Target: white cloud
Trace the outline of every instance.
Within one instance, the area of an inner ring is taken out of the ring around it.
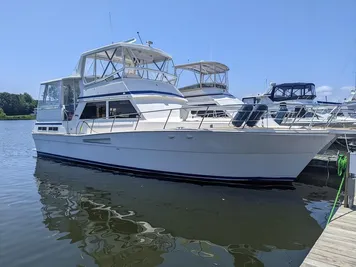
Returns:
[[[344,86],[339,89],[341,90],[350,92],[352,89],[355,89],[355,86]]]
[[[333,88],[329,86],[323,85],[325,86],[321,86],[316,88],[316,92],[318,97],[323,96],[328,96],[332,95]]]

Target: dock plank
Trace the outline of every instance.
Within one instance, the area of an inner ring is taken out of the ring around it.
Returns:
[[[356,266],[356,210],[345,208],[341,206],[336,213],[330,223],[325,229],[303,262],[301,266],[305,267],[320,266],[330,267],[341,266]]]
[[[306,262],[303,262],[303,266],[306,267],[337,267],[339,266],[329,263],[324,263],[317,260],[314,260],[310,258],[309,258],[304,261]]]

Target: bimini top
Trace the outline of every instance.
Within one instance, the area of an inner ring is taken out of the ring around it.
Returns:
[[[199,61],[201,62],[196,62],[185,64],[180,65],[176,65],[176,69],[180,69],[193,71],[205,75],[221,73],[225,73],[225,72],[229,71],[229,68],[224,64],[218,62],[210,61]]]
[[[119,42],[105,46],[92,50],[86,52],[81,55],[81,59],[82,58],[88,57],[96,55],[96,59],[103,59],[107,60],[108,51],[115,52],[110,55],[111,61],[116,62],[123,62],[123,52],[124,48],[128,48],[131,54],[131,56],[139,60],[145,61],[147,63],[159,62],[163,61],[167,59],[172,59],[172,57],[168,54],[159,49],[154,48],[147,45],[136,44],[132,43],[124,42]]]
[[[72,76],[68,76],[54,79],[41,82],[40,84],[42,85],[46,84],[53,83],[65,80],[73,80],[80,79],[82,78],[78,75],[70,75]]]
[[[132,77],[160,81],[164,80],[174,85],[176,80],[173,61],[171,56],[161,50],[154,48],[149,45],[136,44],[134,43],[135,39],[124,42],[120,42],[108,45],[83,53],[80,58],[77,70],[77,72],[83,79],[85,86],[91,84],[104,81],[108,82],[108,79],[118,79]]]

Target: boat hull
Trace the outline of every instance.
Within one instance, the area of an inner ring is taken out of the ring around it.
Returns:
[[[128,132],[81,135],[33,134],[37,152],[39,156],[55,158],[113,169],[169,176],[173,178],[177,177],[196,180],[228,182],[259,181],[276,181],[285,182],[294,180],[316,154],[336,137],[326,133],[307,133],[260,131],[236,131],[232,132],[224,131],[143,131],[141,132]]]

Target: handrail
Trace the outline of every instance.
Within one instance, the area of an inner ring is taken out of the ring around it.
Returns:
[[[208,115],[208,110],[210,106],[207,106],[207,108],[205,112],[204,116],[203,116],[198,128],[199,129],[200,129],[205,117]]]
[[[76,134],[78,134],[78,130],[77,132],[78,128],[78,127],[80,124],[81,122],[81,127],[84,123],[89,127],[87,128],[91,128],[88,123],[84,120],[85,121],[82,121],[78,122],[77,126],[76,127]],[[91,133],[93,131],[96,132],[94,130],[91,129]],[[80,134],[81,130],[81,128],[79,132]]]
[[[146,119],[145,115],[153,113],[159,113],[166,112],[165,117],[158,117],[162,119],[155,122],[162,122],[162,125],[160,129],[166,129],[173,112],[174,111],[185,111],[190,112],[190,117],[184,119],[180,116],[181,122],[197,123],[197,128],[201,129],[205,120],[209,118],[214,121],[209,121],[209,125],[219,122],[226,123],[227,126],[231,127],[232,122],[236,121],[236,114],[243,114],[240,112],[249,112],[248,116],[243,122],[240,128],[244,128],[248,125],[247,122],[250,121],[255,111],[242,111],[240,108],[244,105],[239,104],[220,106],[213,106],[209,105],[203,106],[184,106],[176,108],[144,111],[137,113],[127,113],[116,116],[110,117],[105,121],[101,121],[96,124],[99,126],[108,122],[112,124],[109,127],[111,133],[115,127],[114,125],[124,121],[117,118],[124,117],[125,121],[130,121],[135,120],[133,130],[137,130],[139,122]],[[287,129],[291,129],[293,127],[300,127],[305,126],[309,129],[315,125],[327,127],[337,118],[341,125],[344,120],[342,120],[337,116],[342,108],[338,106],[336,114],[328,114],[330,115],[327,121],[321,120],[318,117],[323,107],[307,105],[301,106],[297,105],[300,109],[298,112],[294,111],[286,111],[282,119],[282,126],[285,125]],[[267,123],[261,122],[258,127],[270,128],[269,125],[268,120],[275,117],[271,113],[277,110],[270,109],[265,111],[256,111],[260,112],[258,117],[266,119]],[[91,133],[95,132],[94,127],[98,119],[103,120],[103,118],[91,119],[91,127],[85,120],[78,122],[76,129],[76,133],[78,133],[78,127],[81,125],[86,124]],[[191,111],[202,111],[205,110],[204,114],[198,114],[197,116],[201,117],[200,122],[193,119]],[[227,111],[226,116],[228,117],[218,117],[214,111]],[[312,117],[307,117],[304,115],[300,116],[303,109]],[[349,123],[353,123],[352,119],[345,122]],[[132,118],[132,114],[138,117],[136,118]],[[301,118],[307,119],[300,122]],[[255,125],[258,121],[253,121]],[[315,118],[319,119],[315,122]],[[255,120],[255,115],[252,120]],[[356,118],[355,121],[355,128],[356,126]]]
[[[151,72],[162,74],[162,78],[164,76],[168,83],[172,84],[171,81],[173,81],[173,85],[175,84],[177,80],[177,76],[173,74],[163,71],[149,68],[131,67],[123,67],[109,75],[98,79],[94,79],[94,81],[86,82],[85,82],[84,86],[89,86],[94,84],[99,83],[106,81],[106,82],[114,76],[117,75],[120,77],[116,79],[128,78],[132,78],[131,77],[127,77],[127,71],[125,70],[145,71],[148,73]],[[143,79],[154,80],[158,80],[162,81],[165,79],[158,79],[158,75],[156,79],[152,79],[148,78],[148,74],[146,79],[143,75],[138,75],[137,78]],[[169,75],[172,79],[168,79]]]

